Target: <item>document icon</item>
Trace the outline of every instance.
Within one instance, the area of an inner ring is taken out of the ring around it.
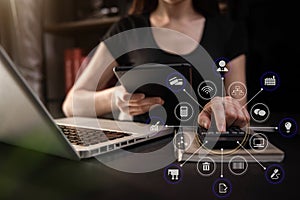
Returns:
[[[226,194],[228,190],[228,188],[226,184],[222,182],[220,183],[219,184],[219,193],[222,194]]]

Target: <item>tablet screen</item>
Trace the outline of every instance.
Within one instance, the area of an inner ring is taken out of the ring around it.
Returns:
[[[183,90],[188,90],[192,89],[191,85],[192,75],[192,68],[190,64],[184,63],[178,64],[147,64],[135,67],[131,66],[119,66],[114,68],[114,72],[116,75],[119,81],[129,93],[142,93],[146,95],[146,97],[161,97],[165,102],[163,106],[165,110],[167,115],[167,119],[165,123],[169,125],[174,125],[178,124],[180,120],[174,115],[174,110],[178,104],[182,101],[182,98],[186,98],[186,94],[184,94]],[[135,121],[145,122],[150,117],[146,114],[135,118],[140,119]]]
[[[156,96],[162,97],[166,94],[164,88],[168,89],[174,92],[181,90],[187,85],[191,84],[192,76],[191,65],[187,63],[180,64],[147,64],[136,67],[130,66],[119,66],[114,68],[114,72],[117,77],[119,81],[125,88],[129,93],[143,93],[147,96],[155,97]]]

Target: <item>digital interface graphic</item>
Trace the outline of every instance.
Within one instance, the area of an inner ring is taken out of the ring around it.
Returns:
[[[259,80],[250,80],[259,85],[254,95],[250,96],[244,83],[239,81],[233,81],[225,88],[225,80],[231,72],[228,65],[229,59],[222,57],[214,61],[207,52],[199,44],[195,44],[196,48],[195,56],[182,56],[187,63],[194,67],[194,72],[198,73],[203,80],[191,83],[188,77],[166,64],[158,64],[168,69],[158,73],[150,71],[143,75],[138,76],[135,70],[129,70],[121,77],[116,85],[122,84],[122,79],[131,80],[138,80],[132,91],[138,90],[141,86],[150,85],[157,89],[166,89],[174,95],[170,101],[176,105],[167,108],[172,110],[168,113],[163,105],[150,109],[147,121],[149,128],[131,126],[132,129],[141,129],[154,135],[158,135],[166,128],[174,128],[173,139],[168,144],[157,150],[151,152],[141,153],[130,152],[122,149],[119,150],[124,154],[123,163],[108,161],[99,156],[97,160],[111,168],[128,173],[145,173],[157,170],[163,169],[163,180],[168,184],[174,185],[183,183],[186,176],[184,172],[186,164],[193,165],[199,177],[211,181],[211,194],[218,198],[227,198],[237,191],[231,181],[231,177],[243,177],[254,164],[262,169],[261,176],[265,178],[266,182],[273,185],[282,183],[285,178],[285,171],[281,164],[286,154],[269,140],[264,130],[271,130],[285,138],[291,138],[295,136],[298,130],[298,126],[295,120],[289,116],[285,116],[276,126],[268,127],[263,126],[272,115],[272,111],[265,102],[257,101],[257,97],[262,93],[275,93],[281,84],[280,75],[272,71],[263,72]],[[241,109],[247,107],[251,120],[257,126],[251,126],[251,123],[242,128],[230,127],[224,132],[217,131],[217,126],[212,119],[210,128],[205,129],[198,124],[198,115],[207,103],[216,99],[222,102],[227,96],[239,102],[248,99]],[[164,35],[173,33],[179,37],[187,37],[177,32],[156,28],[143,28],[136,30],[128,31],[110,38],[105,44],[112,43],[112,49],[116,41],[121,41],[125,38],[135,38],[137,46],[124,47],[115,49],[117,57],[137,49],[152,48],[158,48],[152,42],[145,40],[145,35],[149,35],[149,31]],[[177,120],[178,124],[167,124],[170,117]],[[114,112],[114,118],[118,119],[120,113]],[[166,152],[170,154],[162,159],[161,155]],[[143,69],[143,65],[134,67],[136,69]],[[225,174],[225,170],[231,172]],[[170,152],[169,148],[175,150]],[[93,99],[90,104],[94,104]],[[76,107],[76,98],[74,104]]]
[[[265,161],[255,157],[262,155],[269,150],[269,142],[268,138],[263,132],[257,131],[255,132],[247,131],[240,133],[236,130],[229,133],[220,133],[206,130],[204,138],[200,139],[202,145],[193,153],[197,154],[200,149],[206,149],[209,153],[203,157],[199,156],[198,162],[195,162],[196,167],[195,167],[200,176],[209,177],[216,173],[220,174],[219,178],[215,180],[212,186],[212,193],[219,198],[228,198],[234,190],[234,185],[231,184],[230,180],[230,176],[224,176],[224,167],[228,168],[232,176],[243,176],[247,171],[249,166],[248,162],[256,163],[265,171],[260,175],[265,176],[266,181],[271,184],[279,184],[284,181],[285,173],[284,169],[280,164],[281,160],[266,167]],[[261,89],[259,89],[256,95],[247,102],[247,104],[251,101],[255,102],[251,108],[249,112],[251,116],[251,120],[256,122],[258,124],[263,123],[268,120],[269,116],[271,115],[269,107],[265,103],[255,101],[255,97],[262,92],[274,92],[279,86],[280,80],[279,75],[274,72],[267,72],[261,76]],[[296,121],[291,118],[285,118],[280,121],[277,127],[264,127],[258,126],[261,128],[272,128],[282,135],[281,136],[290,138],[294,136],[298,129]],[[239,82],[233,82],[229,87],[227,93],[233,98],[239,100],[247,96],[247,89],[245,85]],[[190,135],[179,132],[174,136],[174,146],[179,150],[189,149],[193,142]],[[213,98],[217,89],[214,84],[214,83],[208,80],[201,83],[198,88],[198,93],[201,98],[206,99],[211,99],[205,95],[212,94]],[[229,142],[236,143],[236,147],[230,147],[237,150],[229,152],[226,141],[222,144],[219,140],[226,134],[232,134],[236,136]],[[222,73],[222,80],[228,70],[220,70],[221,67],[226,68],[225,60],[218,60],[219,67],[216,71]],[[184,120],[188,111],[188,106],[184,107],[181,111],[175,111],[175,114],[180,113],[178,119],[180,116]],[[193,154],[178,165],[184,169],[185,164],[191,159],[195,159]],[[242,150],[247,155],[246,159],[239,151]],[[215,157],[215,153],[220,158],[216,160],[210,156],[212,155]],[[229,160],[224,161],[224,157],[229,155],[231,155]],[[215,143],[208,148],[204,148],[211,142]],[[171,181],[172,184],[176,184],[177,180]],[[254,129],[257,127],[248,127],[246,129]],[[220,167],[216,167],[219,162]],[[248,160],[249,157],[253,159]],[[244,144],[241,143],[245,140]]]

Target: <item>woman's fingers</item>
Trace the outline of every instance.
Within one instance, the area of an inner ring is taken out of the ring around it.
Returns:
[[[249,113],[247,109],[244,107],[242,107],[242,112],[243,112],[246,119],[246,124],[250,123],[251,118]]]
[[[158,104],[163,106],[164,102],[160,97],[145,97],[145,95],[143,94],[134,94],[124,93],[123,95],[119,96],[116,103],[121,112],[124,112],[128,114],[133,116],[143,114],[147,112],[151,109],[152,105],[153,106]]]
[[[226,123],[227,127],[229,127],[235,124],[236,125],[238,126],[239,123],[245,119],[244,116],[243,111],[242,113],[240,103],[233,99],[229,97],[226,97],[224,101],[224,107],[226,119]]]
[[[210,129],[209,128],[211,124],[211,116],[210,112],[208,112],[204,109],[203,109],[198,116],[198,122],[200,126],[206,129]]]
[[[132,94],[127,92],[123,86],[117,86],[115,92],[115,104],[121,112],[123,112],[134,116],[137,115],[143,114],[147,112],[151,109],[152,105],[153,106],[158,104],[163,106],[164,102],[160,97],[146,97],[145,94],[140,93],[136,93]]]
[[[129,114],[134,116],[137,115],[143,114],[147,112],[151,109],[152,106],[157,105],[163,105],[164,103],[164,101],[159,97],[149,97],[147,98],[140,100],[142,101],[133,102],[129,102]]]
[[[232,98],[228,97],[226,100],[224,105],[226,113],[227,119],[226,124],[227,122],[227,126],[234,126],[243,127],[247,125],[250,121],[250,116],[246,108],[241,105],[238,101]]]
[[[226,119],[225,112],[224,108],[223,101],[220,97],[218,97],[213,100],[211,105],[211,109],[214,115],[216,124],[218,131],[223,132],[227,131],[226,130]]]
[[[213,116],[218,130],[223,132],[226,131],[226,120],[225,113],[224,109],[223,102],[222,98],[218,97],[213,98],[208,104],[206,104],[202,111],[200,113],[198,117],[198,121],[199,125],[207,129],[211,126],[211,122]]]
[[[236,100],[230,97],[226,97],[222,98],[220,97],[216,97],[210,101],[204,108],[200,113],[198,117],[198,121],[199,125],[205,128],[209,128],[211,123],[212,117],[214,117],[215,121],[218,131],[222,131],[220,132],[226,131],[226,127],[233,126],[243,127],[247,124],[248,124],[250,120],[250,116],[246,108],[241,106],[239,102]]]
[[[133,106],[131,107],[137,106],[135,107],[146,106],[150,105],[161,104],[161,105],[165,102],[159,97],[150,97],[146,98],[138,100],[130,100],[129,102],[129,106]]]
[[[133,116],[140,115],[145,113],[148,112],[153,105],[147,105],[145,106],[139,106],[129,107],[129,114]]]

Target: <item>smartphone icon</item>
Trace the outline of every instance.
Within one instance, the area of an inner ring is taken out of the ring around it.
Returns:
[[[183,117],[188,117],[188,107],[186,106],[181,106],[180,109],[180,116]]]

